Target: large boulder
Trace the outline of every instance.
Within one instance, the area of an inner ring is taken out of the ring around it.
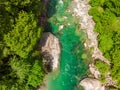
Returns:
[[[61,52],[59,40],[52,34],[50,32],[46,32],[42,34],[39,45],[40,45],[40,47],[43,57],[44,68],[46,72],[53,71],[51,70],[56,70],[58,68],[59,62],[60,52]]]
[[[84,90],[105,90],[105,86],[101,84],[101,82],[99,80],[91,78],[87,78],[83,79],[80,83],[80,85],[84,87]]]

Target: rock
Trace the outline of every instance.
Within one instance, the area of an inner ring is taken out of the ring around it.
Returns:
[[[45,69],[44,67],[45,71],[46,71],[50,72],[48,71],[56,70],[57,69],[59,64],[59,60],[60,52],[61,52],[59,40],[52,34],[49,32],[45,32],[47,33],[43,33],[41,37],[39,45],[40,45],[41,52],[43,56],[43,61],[44,65]]]
[[[107,87],[111,87],[118,88],[117,81],[113,81],[112,77],[109,71],[106,75],[106,81],[105,86]]]
[[[94,65],[95,64],[89,64],[89,69],[92,75],[94,75],[94,76],[97,80],[100,76],[101,78],[101,75],[99,71]]]
[[[60,25],[59,28],[59,30],[62,30],[64,27],[64,25]]]
[[[105,90],[105,86],[101,84],[101,82],[99,80],[91,78],[87,78],[83,79],[80,83],[81,86],[83,86],[84,90]]]
[[[45,88],[46,86],[44,81],[43,84],[37,87],[35,90],[45,90]]]

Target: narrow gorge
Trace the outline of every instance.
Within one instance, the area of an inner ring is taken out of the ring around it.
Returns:
[[[48,21],[49,23],[50,24],[46,25],[46,31],[50,31],[52,33],[59,39],[61,47],[61,52],[59,60],[59,64],[58,69],[48,74],[45,78],[45,86],[40,89],[41,90],[84,90],[82,89],[89,90],[105,90],[105,86],[100,83],[100,81],[96,80],[100,77],[100,73],[99,71],[94,65],[91,61],[98,59],[110,65],[110,62],[103,56],[101,51],[98,49],[98,45],[97,36],[98,34],[93,31],[94,29],[95,24],[92,18],[93,17],[88,14],[89,8],[90,10],[89,0],[66,0],[68,1],[62,0],[55,0],[57,1],[52,0],[49,5],[51,7],[47,7],[51,9],[50,12],[54,12],[54,14],[50,17]],[[93,75],[92,78],[88,78],[90,73]],[[55,7],[52,6],[56,1],[56,3]],[[53,63],[53,68],[54,66],[54,61]],[[93,79],[93,77],[95,78],[97,79]],[[54,10],[56,11],[51,11]],[[89,89],[88,87],[89,85]]]

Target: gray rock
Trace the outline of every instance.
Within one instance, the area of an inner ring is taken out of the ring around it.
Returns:
[[[101,82],[99,80],[91,78],[87,78],[83,79],[80,83],[80,85],[84,87],[84,90],[105,90],[105,86],[101,84]]]
[[[94,64],[89,64],[89,70],[93,76],[97,79],[101,77],[101,75],[99,71],[95,66]]]
[[[60,52],[61,52],[59,40],[52,34],[50,32],[46,32],[42,34],[39,45],[40,45],[40,47],[43,57],[43,62],[46,69],[46,71],[50,71],[55,70],[57,69],[59,64],[59,60]]]

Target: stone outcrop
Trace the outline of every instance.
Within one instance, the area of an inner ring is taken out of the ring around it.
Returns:
[[[94,77],[98,79],[99,77],[100,79],[101,75],[99,71],[94,65],[95,64],[89,64],[89,69],[92,75],[94,75]]]
[[[107,87],[111,86],[115,88],[118,88],[117,83],[116,81],[113,81],[112,77],[109,71],[106,75],[106,82],[105,86]]]
[[[80,85],[84,87],[85,90],[105,90],[105,86],[103,86],[99,80],[91,78],[87,78],[83,79],[80,83]]]
[[[57,69],[59,64],[59,60],[60,52],[61,52],[59,40],[52,34],[49,32],[45,32],[47,33],[43,33],[41,37],[39,45],[40,45],[41,52],[43,56],[43,60],[44,66],[46,68],[44,68],[46,72],[53,71],[51,70],[56,70]]]

